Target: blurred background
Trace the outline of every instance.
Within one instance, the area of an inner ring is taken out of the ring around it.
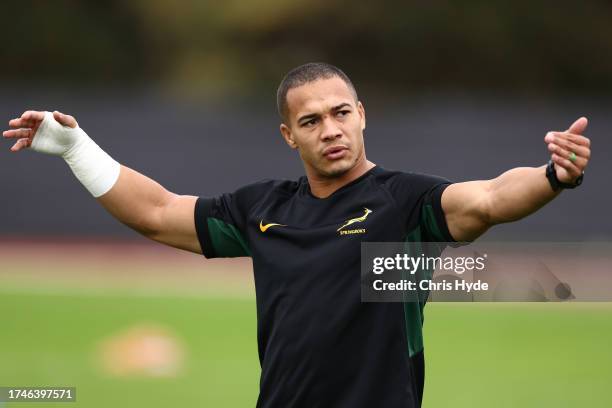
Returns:
[[[213,196],[263,178],[296,178],[304,174],[298,156],[281,141],[275,103],[277,85],[288,70],[309,61],[327,61],[342,68],[353,80],[367,113],[366,145],[369,159],[386,168],[435,174],[457,181],[491,178],[513,167],[543,165],[549,156],[542,138],[548,130],[564,130],[578,117],[587,115],[594,154],[581,189],[569,192],[521,222],[494,227],[484,240],[570,241],[609,241],[612,236],[612,194],[607,186],[612,148],[612,5],[608,2],[394,1],[362,2],[305,0],[147,1],[3,1],[0,54],[0,112],[5,122],[27,109],[58,110],[74,115],[88,134],[117,160],[149,176],[176,193]],[[61,160],[27,152],[11,155],[7,141],[0,151],[0,303],[0,386],[77,385],[77,403],[65,406],[166,406],[171,401],[183,405],[230,407],[255,406],[259,373],[251,264],[249,260],[214,261],[151,244],[107,215],[70,173]],[[425,328],[428,371],[424,406],[568,406],[608,407],[612,332],[612,307],[608,304],[503,305],[429,304]]]

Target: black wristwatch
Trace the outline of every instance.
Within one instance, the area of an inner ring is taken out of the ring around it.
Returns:
[[[558,180],[555,169],[553,160],[549,160],[548,164],[546,168],[546,176],[553,190],[553,191],[557,191],[561,189],[572,189],[582,184],[583,179],[584,175],[584,171],[574,182],[574,184],[564,183]]]

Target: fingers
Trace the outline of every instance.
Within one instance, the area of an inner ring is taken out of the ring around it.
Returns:
[[[3,131],[3,137],[6,138],[32,138],[33,134],[33,130],[29,128],[21,128],[19,129]]]
[[[41,123],[34,120],[32,120],[21,118],[16,118],[9,121],[9,126],[13,128],[30,127],[34,127],[37,123]]]
[[[20,118],[16,118],[9,121],[9,126],[12,128],[36,128],[44,119],[44,112],[38,111],[31,111],[31,110],[23,113]],[[64,114],[58,111],[54,111],[53,115],[56,121],[65,126],[69,127],[74,128],[78,126],[77,122],[73,116]]]
[[[564,132],[548,132],[544,139],[546,143],[555,143],[559,144],[566,140],[573,143],[573,144],[586,147],[587,149],[590,148],[591,143],[589,138],[581,135]]]
[[[574,180],[582,174],[583,168],[579,168],[576,164],[571,162],[571,161],[560,156],[554,153],[550,156],[554,163],[564,169],[568,172],[570,176],[570,180]],[[564,181],[566,180],[561,180]]]
[[[78,125],[74,117],[73,116],[64,114],[58,111],[54,111],[53,114],[54,118],[60,123],[65,126],[70,126],[68,127],[74,128]]]
[[[563,132],[548,132],[544,139],[551,154],[551,158],[557,168],[557,176],[560,181],[571,183],[579,177],[588,165],[591,155],[591,140],[581,134],[587,129],[588,121],[585,117],[581,117],[573,123],[567,131]]]
[[[26,148],[30,147],[31,143],[31,139],[27,138],[21,138],[23,139],[19,139],[10,149],[12,152],[16,152]]]
[[[44,112],[42,111],[36,111],[31,110],[24,112],[21,117],[22,119],[30,121],[42,121],[44,118]]]
[[[566,139],[558,138],[555,143],[564,149],[573,152],[579,156],[589,159],[591,152],[589,145],[582,145],[578,144]]]
[[[553,160],[556,164],[566,169],[568,174],[574,178],[579,176],[586,167],[591,156],[590,144],[590,140],[584,136],[563,132],[549,132],[545,138],[549,152],[551,152]],[[570,161],[570,157],[573,157],[572,153],[575,155],[574,160]],[[557,160],[554,159],[556,156]]]
[[[30,110],[25,112],[18,118],[13,119],[9,121],[9,126],[13,128],[32,128],[41,123],[44,118],[44,112],[38,111],[34,111]]]
[[[552,140],[548,145],[554,145],[559,147],[569,152],[574,152],[578,156],[588,159],[590,158],[590,149],[588,146],[577,144],[565,138],[561,137],[555,137],[548,140]]]
[[[16,119],[11,119],[9,122],[9,126],[13,128],[30,127],[32,122],[30,122],[21,118],[14,118]]]
[[[573,162],[577,167],[584,169],[587,165],[590,152],[586,153],[582,153],[577,149],[572,149],[568,150],[554,143],[549,143],[548,148],[549,152],[553,153],[562,158],[569,160],[572,152],[573,152],[576,156]]]

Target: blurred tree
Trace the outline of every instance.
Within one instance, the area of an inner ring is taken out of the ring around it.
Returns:
[[[85,82],[103,83],[114,82],[119,83],[134,80],[143,75],[151,75],[156,71],[148,65],[146,32],[140,27],[137,16],[123,6],[121,0],[114,0],[102,2],[83,2],[75,0],[52,1],[8,1],[2,3],[4,21],[0,28],[3,41],[0,53],[2,64],[0,70],[4,79],[42,82],[48,80],[78,84]]]
[[[452,1],[448,0],[353,2],[345,0],[227,0],[223,2],[187,0],[179,3],[160,0],[107,1],[103,2],[64,0],[53,2],[37,1],[5,3],[3,9],[7,22],[1,29],[5,39],[1,54],[3,63],[0,71],[4,78],[28,80],[60,80],[81,83],[152,81],[195,90],[270,90],[290,67],[312,60],[325,60],[343,67],[360,86],[371,86],[385,92],[413,90],[476,90],[544,92],[571,91],[603,93],[612,89],[612,4],[601,0],[581,2],[509,2],[476,0]]]

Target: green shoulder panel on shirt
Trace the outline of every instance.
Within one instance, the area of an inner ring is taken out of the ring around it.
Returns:
[[[422,208],[420,224],[432,235],[433,241],[440,241],[442,242],[446,240],[437,222],[432,204],[425,204]]]
[[[425,294],[418,290],[416,294],[418,301],[411,300],[403,303],[405,329],[408,342],[408,353],[410,357],[423,350],[423,341],[422,328],[424,320],[423,311],[425,303]],[[420,226],[418,226],[406,236],[404,248],[405,253],[411,256],[419,256],[421,252],[421,246],[422,236]],[[422,273],[428,271],[419,271],[419,276],[412,275],[408,278],[416,282],[423,278]]]
[[[251,256],[251,251],[246,240],[236,227],[221,220],[216,218],[208,217],[207,221],[211,242],[217,256],[222,257],[236,257]]]
[[[422,330],[424,321],[424,309],[429,293],[425,291],[418,290],[416,293],[418,301],[411,300],[403,303],[405,329],[408,342],[408,352],[410,357],[423,350],[423,334]],[[429,233],[441,237],[431,206],[424,206],[423,213],[430,212],[430,214],[422,216],[421,224],[407,234],[405,241],[404,252],[411,256],[419,256],[424,253],[425,256],[431,256],[435,257],[440,256],[445,246],[445,244],[429,246],[423,249],[423,228],[426,228]],[[434,270],[430,269],[420,269],[416,274],[411,276],[411,279],[417,282],[424,279],[428,280],[432,279]],[[430,207],[430,210],[425,210],[425,207]],[[422,225],[427,222],[427,226]]]

